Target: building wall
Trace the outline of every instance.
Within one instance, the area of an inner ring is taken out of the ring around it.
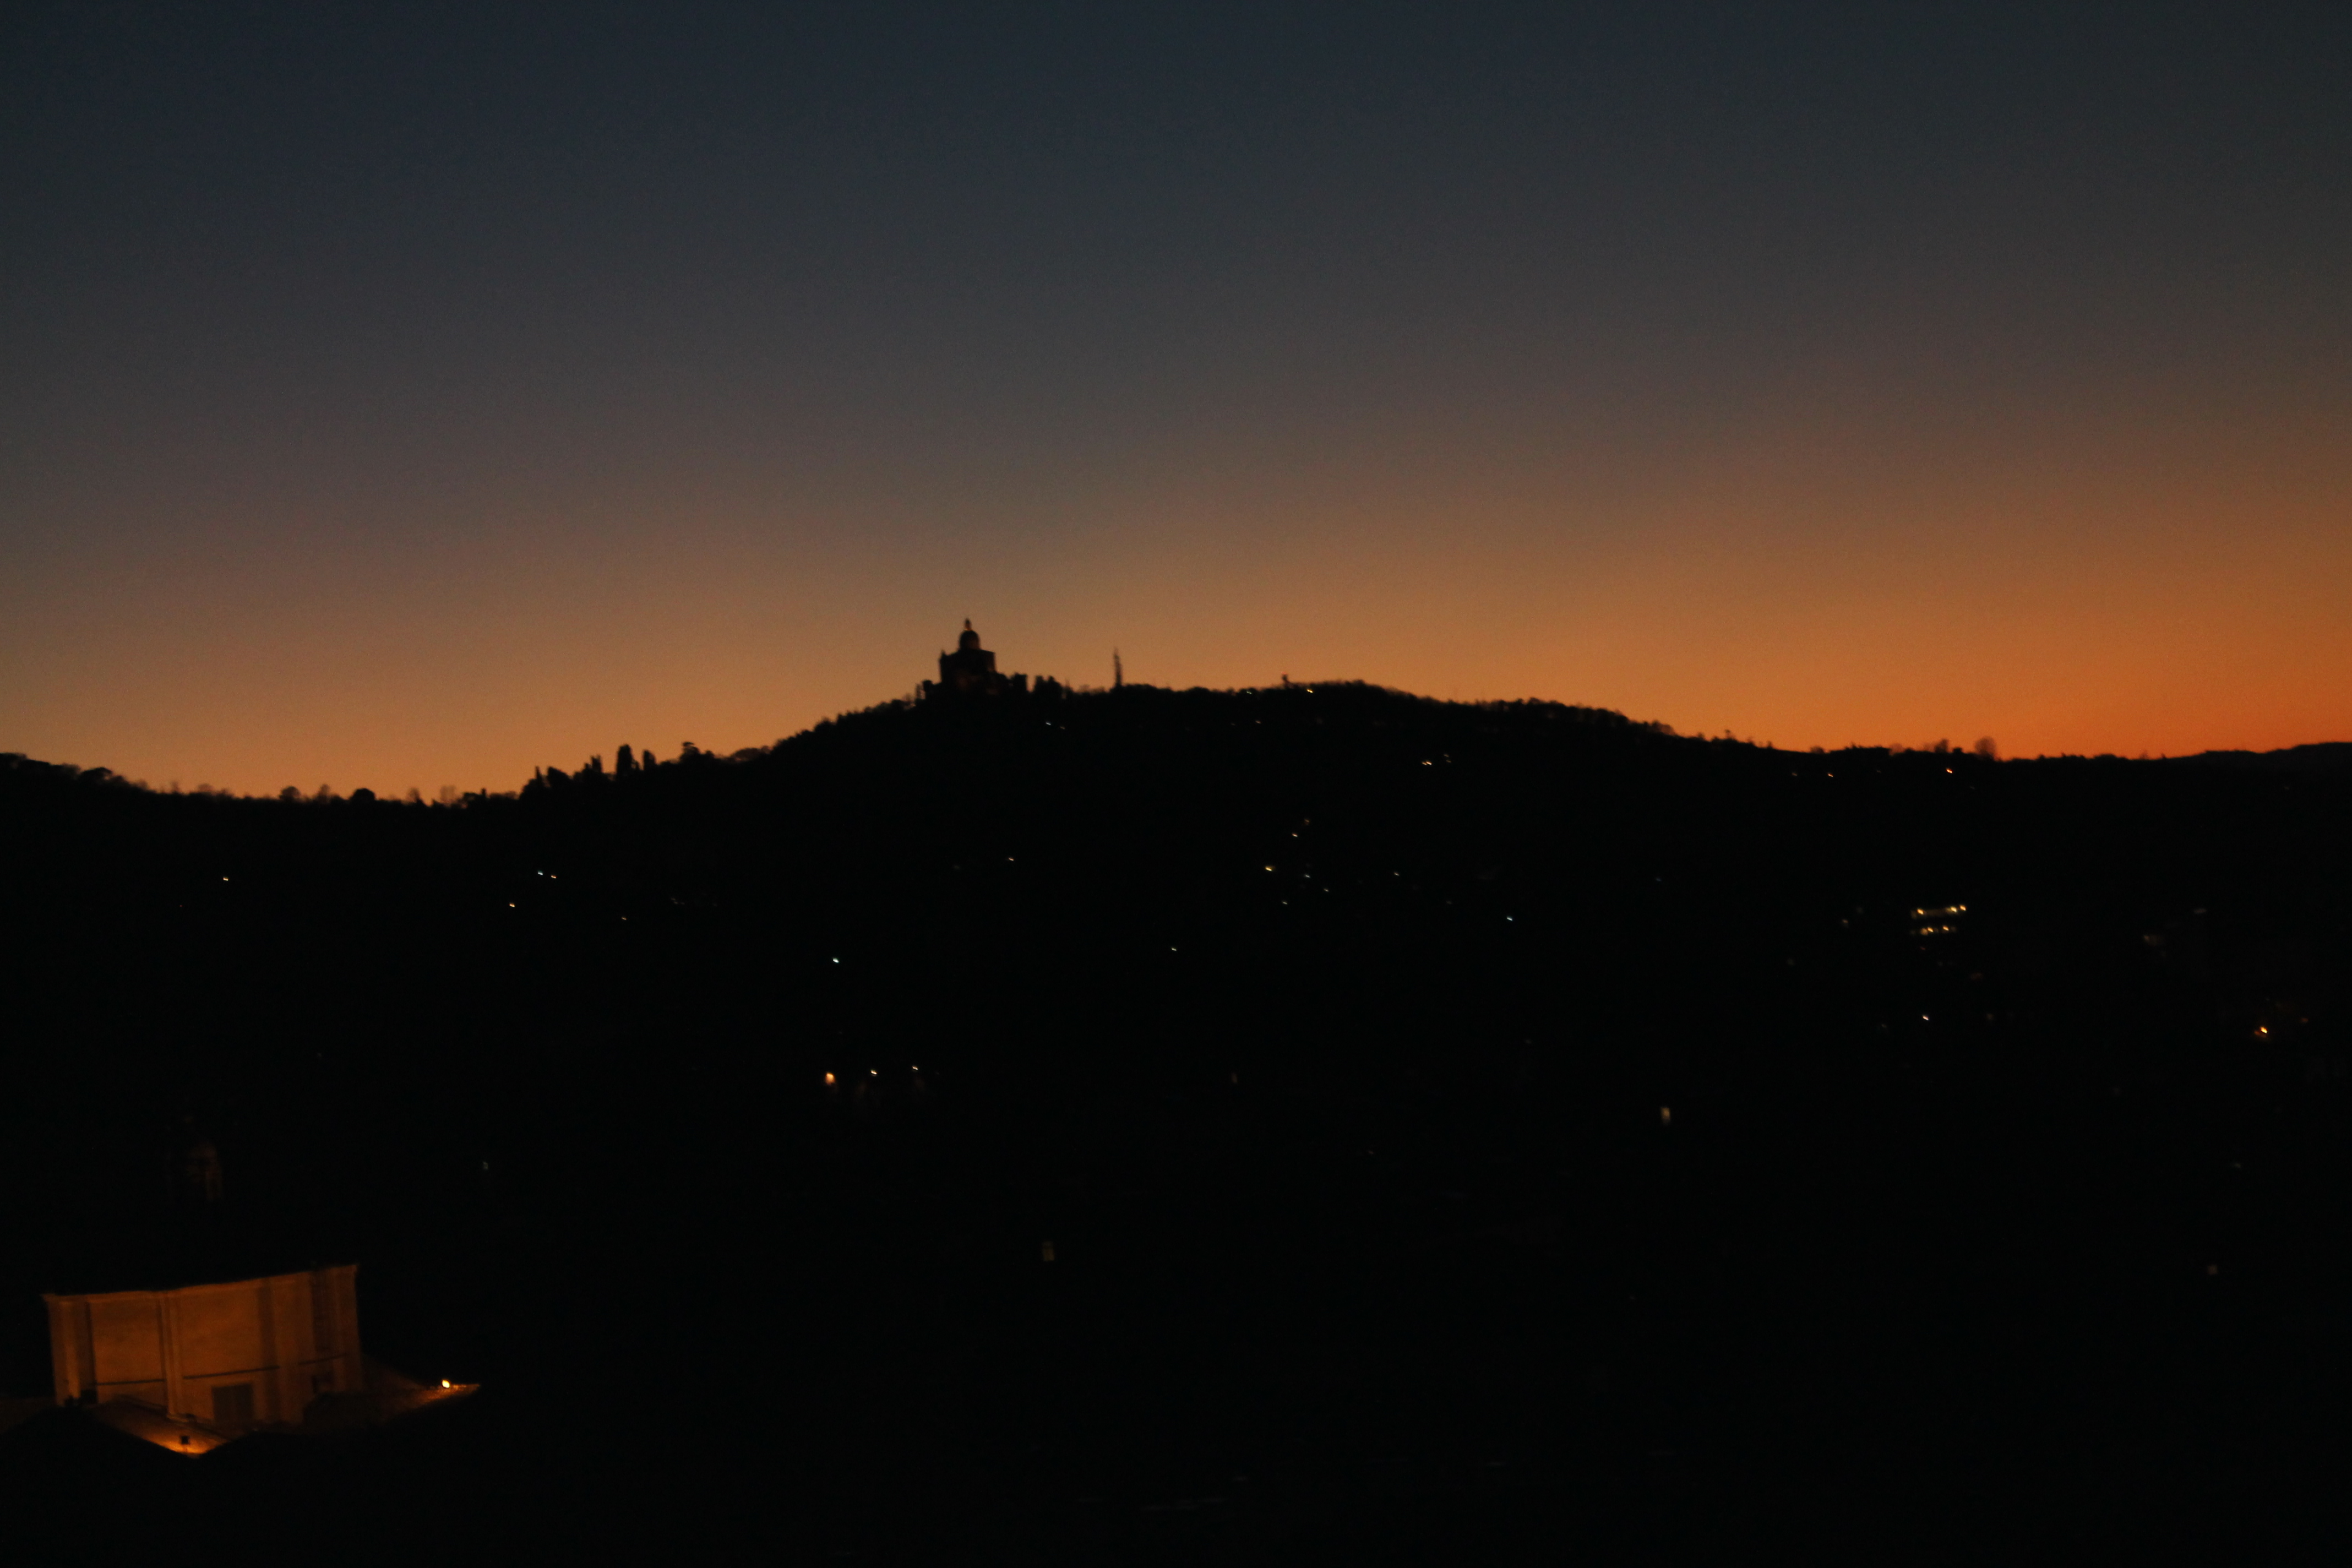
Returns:
[[[129,1398],[199,1423],[231,1425],[299,1421],[310,1400],[320,1394],[362,1388],[353,1264],[285,1275],[160,1291],[47,1297],[57,1401]]]

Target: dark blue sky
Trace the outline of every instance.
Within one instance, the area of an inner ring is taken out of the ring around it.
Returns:
[[[904,689],[966,613],[1020,666],[1099,679],[1116,641],[1142,678],[1183,683],[1355,673],[1447,694],[1561,696],[1801,744],[1997,731],[2053,749],[2291,742],[2342,731],[2352,649],[2316,595],[2352,588],[2342,501],[2352,243],[2352,14],[2340,7],[1437,6],[1426,9],[579,5],[13,6],[0,44],[0,747],[240,785],[493,783],[620,741],[745,744]],[[1932,669],[1889,679],[1872,642],[1944,607],[1956,613]]]

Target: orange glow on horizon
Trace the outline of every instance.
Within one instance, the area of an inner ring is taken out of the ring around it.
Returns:
[[[1439,440],[1309,466],[1237,449],[1181,475],[1154,461],[1071,496],[908,495],[888,524],[841,499],[775,497],[745,473],[680,498],[654,484],[617,500],[561,490],[506,509],[477,541],[390,548],[305,539],[291,522],[251,523],[215,556],[184,553],[131,579],[93,566],[39,598],[14,593],[0,652],[21,677],[0,689],[0,747],[183,788],[511,791],[541,765],[573,768],[625,742],[673,758],[686,741],[724,754],[908,692],[970,615],[1005,669],[1108,686],[1117,646],[1131,682],[1231,688],[1349,677],[1453,700],[1544,698],[1793,748],[1996,741],[2002,755],[2262,750],[2352,736],[2352,530],[2343,527],[2352,458],[2309,414],[2250,434],[2152,418],[2141,428],[1931,443],[1860,420],[1759,427],[1704,447],[1658,437],[1562,455]]]

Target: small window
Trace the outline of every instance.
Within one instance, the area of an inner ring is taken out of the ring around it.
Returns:
[[[249,1383],[217,1385],[212,1391],[214,1421],[215,1425],[226,1426],[252,1425],[255,1412],[254,1385]]]

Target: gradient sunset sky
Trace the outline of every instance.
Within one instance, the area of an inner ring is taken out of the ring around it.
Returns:
[[[2251,6],[706,6],[568,5],[12,5],[0,32],[0,748],[190,787],[501,788],[619,744],[732,751],[908,691],[970,616],[1007,668],[1106,685],[1116,645],[1130,679],[1185,687],[1353,677],[1449,698],[1547,697],[1790,746],[1997,741],[2005,753],[2186,752],[2352,739],[2352,7]]]

